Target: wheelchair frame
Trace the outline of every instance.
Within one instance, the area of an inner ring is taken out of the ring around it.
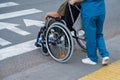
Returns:
[[[86,51],[86,46],[85,35],[84,31],[82,27],[77,28],[76,25],[73,25],[74,31],[72,32],[65,26],[67,26],[65,21],[59,18],[55,18],[50,16],[49,15],[48,22],[45,23],[45,26],[41,27],[37,37],[37,40],[35,44],[38,48],[39,46],[42,52],[42,54],[46,56],[50,54],[51,57],[55,60],[59,62],[67,62],[71,57],[73,53],[74,47],[74,43],[73,38],[75,38],[77,42],[82,49]],[[80,16],[78,16],[78,19],[73,23],[79,22]],[[72,13],[70,10],[71,14],[71,18],[72,17]],[[57,35],[56,37],[54,36]],[[74,34],[71,34],[72,33]]]

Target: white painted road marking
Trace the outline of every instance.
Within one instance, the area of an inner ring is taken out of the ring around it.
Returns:
[[[9,7],[19,5],[19,4],[12,2],[7,2],[5,3],[0,3],[0,8]]]
[[[31,26],[35,26],[33,25],[40,27],[45,25],[45,22],[43,21],[34,20],[28,19],[23,19],[25,24],[27,27]]]
[[[7,13],[0,14],[0,20],[5,19],[7,19],[17,17],[26,15],[38,13],[43,11],[33,8],[31,9],[30,9],[18,11]]]
[[[4,39],[0,38],[0,44],[1,46],[5,46],[11,44],[12,44],[12,43]]]
[[[39,48],[35,47],[34,42],[35,44],[36,39],[33,40],[29,41],[18,44],[8,47],[0,49],[0,61],[8,58],[11,57],[26,53]],[[31,9],[29,9],[18,11],[13,12],[5,13],[0,14],[0,20],[12,18],[17,17],[23,16],[27,15],[32,14],[43,12],[43,11],[33,8]],[[7,29],[17,33],[21,35],[26,35],[30,34],[30,33],[20,29],[14,26],[19,26],[19,24],[8,23],[4,22],[0,22],[0,30],[5,29]],[[28,24],[25,25],[30,26],[34,25],[39,26],[43,25],[43,22],[41,21],[35,21],[35,19],[33,24],[26,23]],[[8,5],[6,4],[2,4],[1,3],[0,8],[7,7],[8,7]],[[8,42],[4,40],[5,39],[0,38],[0,42]],[[11,44],[9,41],[8,43],[0,44],[1,45],[6,45]],[[9,5],[10,7],[10,4],[13,4],[11,3],[9,3]],[[17,3],[16,5],[18,5]]]
[[[32,40],[30,41],[29,41],[19,44],[12,46],[6,48],[0,49],[0,61],[8,58],[11,57],[15,56],[29,52],[38,48],[34,46],[34,44],[36,40]]]
[[[14,24],[10,23],[0,22],[0,30],[5,29],[7,29],[21,35],[25,36],[30,34],[30,33],[19,28],[18,28],[14,26],[19,26],[19,24]]]

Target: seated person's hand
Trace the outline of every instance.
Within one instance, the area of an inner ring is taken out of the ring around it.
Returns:
[[[56,12],[49,12],[48,13],[47,12],[45,16],[45,20],[46,22],[49,16],[57,18],[58,17],[62,17]]]

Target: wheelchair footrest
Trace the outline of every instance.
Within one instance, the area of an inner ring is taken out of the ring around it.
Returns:
[[[36,48],[37,47],[41,47],[41,45],[36,42],[35,43]]]

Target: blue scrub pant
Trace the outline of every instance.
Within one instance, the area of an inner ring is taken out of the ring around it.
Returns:
[[[104,13],[103,15],[96,16],[92,17],[94,16],[83,16],[82,14],[82,20],[86,36],[86,43],[88,58],[90,58],[92,61],[97,62],[98,61],[97,50],[98,49],[101,56],[104,57],[109,56],[109,52],[107,51],[103,35],[102,31],[103,33],[103,25],[105,17]]]

